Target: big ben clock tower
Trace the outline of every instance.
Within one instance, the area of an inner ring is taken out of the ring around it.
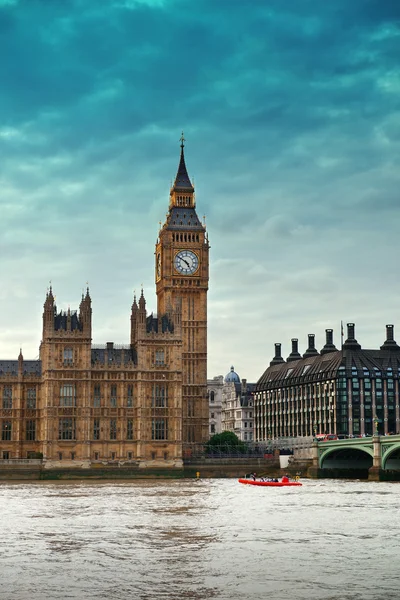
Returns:
[[[155,268],[158,314],[165,314],[178,303],[181,311],[182,335],[182,378],[183,382],[182,397],[182,443],[187,447],[194,443],[201,443],[208,439],[207,363],[207,295],[209,276],[209,245],[206,229],[197,216],[195,205],[195,191],[186,169],[184,154],[184,139],[182,133],[180,162],[175,180],[170,191],[170,201],[166,221],[160,230],[155,252],[156,262]]]

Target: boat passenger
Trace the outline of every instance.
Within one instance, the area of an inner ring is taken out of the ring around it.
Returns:
[[[284,483],[288,483],[289,481],[289,477],[286,475],[284,475],[281,480],[283,484]]]

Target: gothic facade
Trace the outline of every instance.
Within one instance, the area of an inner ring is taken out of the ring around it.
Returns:
[[[78,311],[58,311],[52,289],[48,291],[44,305],[42,337],[38,361],[25,360],[21,352],[17,360],[0,360],[0,459],[33,458],[42,455],[46,466],[92,466],[98,463],[131,463],[141,466],[180,466],[187,447],[194,443],[202,443],[208,439],[207,365],[207,299],[209,264],[208,259],[209,245],[205,227],[196,214],[194,188],[187,174],[182,137],[180,161],[176,178],[170,192],[169,212],[157,238],[155,272],[157,299],[157,316],[147,314],[143,290],[138,301],[134,297],[130,318],[130,343],[120,347],[109,341],[101,347],[92,345],[92,310],[89,289],[82,297]]]

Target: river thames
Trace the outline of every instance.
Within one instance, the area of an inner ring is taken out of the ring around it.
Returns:
[[[398,599],[400,595],[400,578],[398,564],[400,553],[399,484],[333,480],[313,481],[305,480],[300,488],[260,488],[242,485],[231,479],[165,481],[40,483],[1,483],[0,489],[1,531],[0,560],[0,598],[6,600],[26,600],[91,599],[118,600],[185,599],[261,600],[269,596],[275,600],[323,599],[327,600]]]

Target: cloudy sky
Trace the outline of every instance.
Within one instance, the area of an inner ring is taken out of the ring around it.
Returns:
[[[0,358],[16,358],[21,345],[26,359],[38,357],[43,303],[50,279],[59,309],[76,308],[88,280],[93,302],[93,343],[128,343],[132,293],[143,285],[149,311],[155,311],[154,248],[160,220],[164,222],[171,182],[178,168],[180,131],[185,130],[187,168],[195,183],[199,217],[205,214],[211,245],[209,308],[209,377],[227,373],[232,364],[241,377],[255,382],[273,356],[273,342],[281,342],[284,357],[290,353],[290,338],[297,337],[304,353],[308,333],[315,333],[318,349],[324,344],[325,328],[334,328],[335,343],[340,346],[340,322],[356,322],[356,337],[363,347],[378,347],[385,339],[385,323],[395,323],[395,335],[400,342],[400,66],[400,3],[396,0],[337,0],[330,2],[295,0],[0,0]]]

